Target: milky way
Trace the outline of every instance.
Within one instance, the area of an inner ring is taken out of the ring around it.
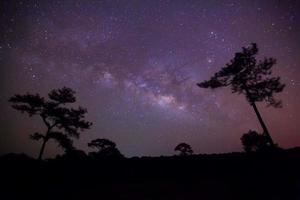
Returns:
[[[96,138],[107,138],[115,141],[121,152],[127,156],[156,155],[174,155],[174,147],[180,142],[188,142],[193,148],[195,153],[212,153],[241,151],[240,136],[250,129],[261,131],[260,127],[254,112],[243,96],[231,93],[229,88],[212,91],[196,87],[196,83],[207,79],[233,58],[234,53],[253,42],[258,44],[260,58],[267,56],[276,58],[278,62],[274,67],[274,74],[282,77],[282,82],[286,84],[285,91],[276,96],[284,101],[281,109],[267,108],[263,102],[258,105],[274,139],[281,147],[291,147],[300,145],[300,126],[298,122],[300,111],[298,103],[300,96],[300,38],[300,3],[296,1],[173,1],[166,0],[133,1],[68,1],[54,1],[1,1],[0,75],[1,83],[0,153],[15,152],[23,152],[35,156],[41,145],[28,139],[29,134],[45,128],[39,118],[29,118],[12,109],[7,101],[12,94],[30,92],[46,95],[49,90],[66,86],[73,88],[76,92],[78,103],[88,109],[88,119],[94,123],[92,129],[84,132],[79,140],[75,142],[76,147],[88,151],[87,142]],[[46,148],[46,153],[49,157],[61,152],[54,143]]]

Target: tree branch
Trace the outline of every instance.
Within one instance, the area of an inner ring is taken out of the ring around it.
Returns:
[[[50,122],[47,122],[46,117],[42,114],[40,114],[41,117],[43,121],[46,125],[48,129],[48,131],[51,127],[52,126],[48,123]]]

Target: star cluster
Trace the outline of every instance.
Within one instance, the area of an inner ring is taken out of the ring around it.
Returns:
[[[298,101],[300,97],[300,46],[300,5],[298,1],[196,1],[166,0],[124,1],[120,0],[106,1],[55,0],[51,1],[18,0],[14,1],[1,1],[0,75],[1,85],[1,94],[0,99],[2,114],[0,118],[1,132],[0,153],[16,151],[34,154],[40,146],[27,138],[30,133],[44,128],[39,120],[21,115],[10,108],[7,99],[15,93],[36,92],[46,95],[49,90],[66,86],[73,88],[76,92],[78,103],[88,109],[88,119],[94,123],[92,129],[83,134],[76,144],[78,148],[88,151],[86,143],[94,138],[108,138],[116,142],[120,150],[127,156],[154,155],[172,155],[174,148],[180,142],[188,142],[196,153],[208,153],[241,151],[240,136],[250,129],[261,130],[255,115],[243,96],[232,94],[228,88],[213,91],[197,88],[196,83],[207,79],[228,62],[237,51],[253,42],[257,42],[260,52],[260,57],[275,57],[278,61],[274,69],[274,74],[281,76],[287,88],[277,97],[283,100],[285,106],[281,109],[266,108],[262,102],[259,107],[274,139],[282,148],[300,145],[300,127],[296,120],[300,117]],[[48,147],[46,154],[53,155],[58,153],[54,143]]]

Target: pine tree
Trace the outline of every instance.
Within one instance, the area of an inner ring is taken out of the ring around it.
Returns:
[[[243,48],[242,52],[236,53],[233,59],[224,67],[220,71],[216,73],[209,80],[196,84],[202,88],[209,88],[213,89],[221,87],[231,87],[232,93],[244,94],[246,98],[249,103],[253,108],[262,127],[264,133],[268,139],[269,145],[274,147],[274,143],[266,126],[260,114],[256,105],[256,102],[262,102],[264,101],[268,103],[268,106],[272,106],[277,108],[282,106],[282,102],[274,98],[274,93],[278,93],[284,90],[285,85],[280,82],[280,77],[271,77],[272,72],[272,68],[277,61],[273,58],[266,58],[262,60],[257,61],[256,56],[258,53],[258,49],[256,44],[252,42],[251,47]]]
[[[76,102],[75,93],[73,90],[69,88],[64,87],[61,89],[53,90],[48,94],[49,100],[47,100],[38,94],[28,94],[22,95],[16,94],[8,100],[12,103],[12,107],[22,113],[27,113],[29,117],[36,116],[40,117],[47,128],[44,134],[36,132],[29,137],[32,139],[38,141],[42,141],[42,145],[39,154],[38,159],[41,160],[45,149],[46,143],[51,139],[55,140],[58,144],[60,146],[66,150],[66,151],[74,149],[73,144],[71,137],[78,138],[83,130],[89,129],[92,123],[84,120],[85,115],[88,111],[84,108],[80,107],[76,109],[70,108],[66,105],[72,103]]]

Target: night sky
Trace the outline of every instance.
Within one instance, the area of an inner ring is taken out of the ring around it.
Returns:
[[[234,54],[252,42],[258,43],[260,57],[275,57],[278,62],[273,68],[274,75],[278,75],[286,86],[285,90],[275,97],[283,100],[283,108],[276,109],[259,102],[258,106],[274,140],[283,148],[300,146],[300,105],[300,1],[216,1],[160,0],[81,1],[73,0],[25,1],[3,0],[0,4],[1,15],[0,44],[0,154],[11,152],[25,153],[36,157],[41,144],[29,139],[29,134],[45,128],[40,118],[30,118],[11,108],[8,100],[13,94],[30,92],[45,95],[52,89],[66,86],[75,89],[78,104],[88,109],[87,119],[93,122],[92,128],[82,134],[79,140],[75,141],[76,148],[91,152],[86,143],[95,138],[110,138],[125,156],[146,156],[173,155],[175,146],[181,142],[189,143],[196,153],[216,153],[238,151],[242,150],[240,137],[250,129],[262,131],[253,110],[243,95],[231,94],[230,88],[211,90],[197,87],[196,83],[207,79],[233,58]],[[46,148],[46,157],[63,152],[51,141]]]

